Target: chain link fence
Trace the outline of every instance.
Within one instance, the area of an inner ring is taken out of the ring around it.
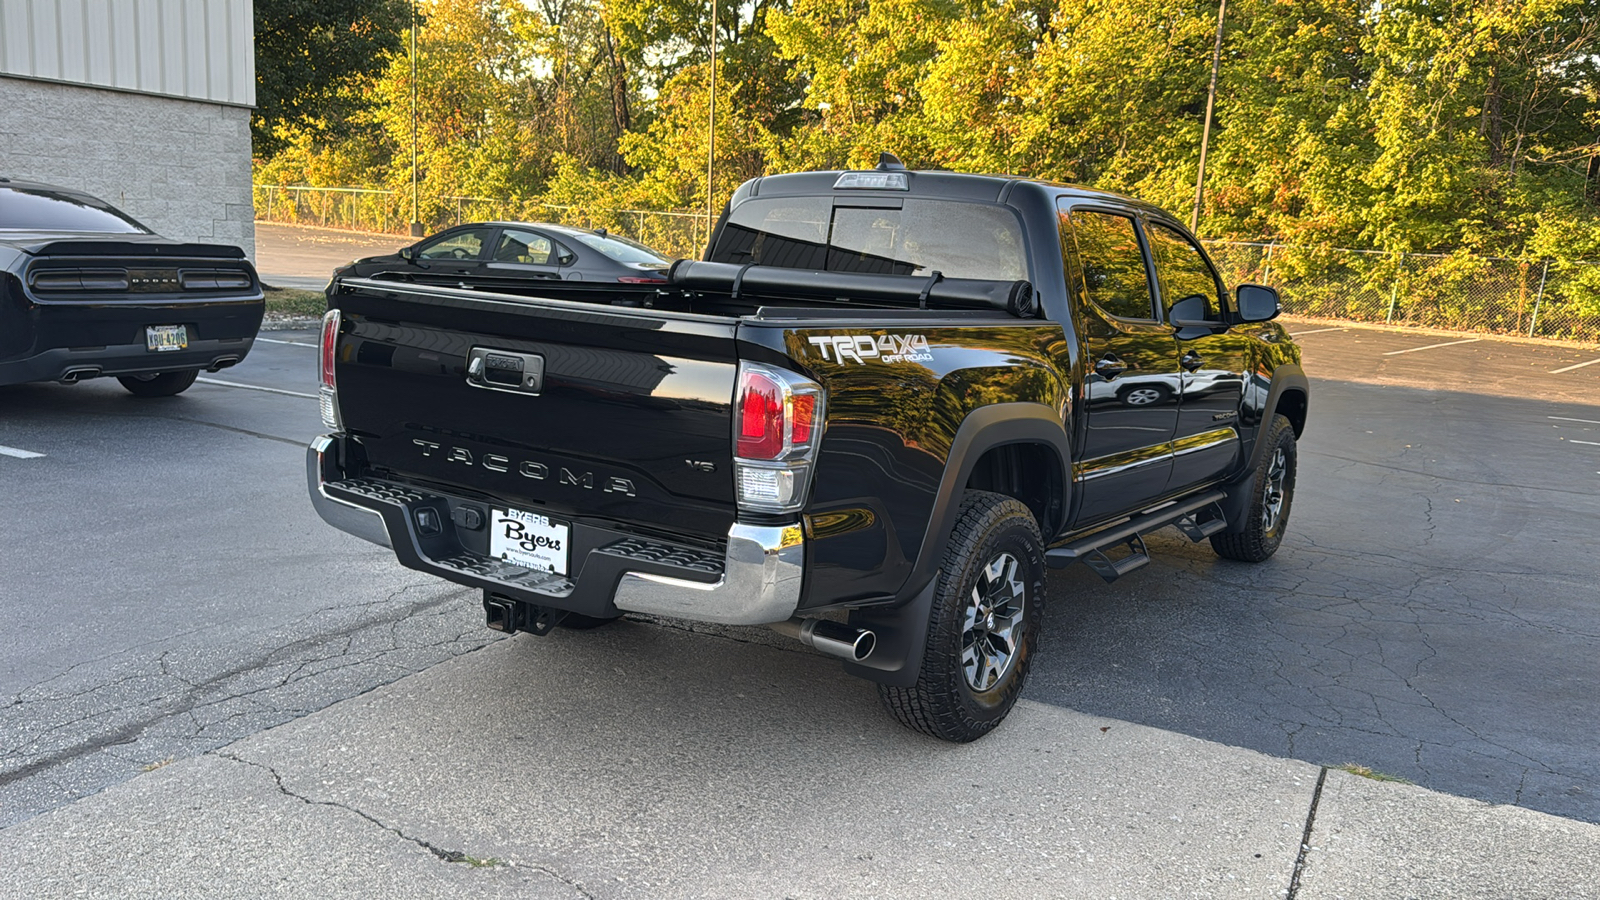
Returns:
[[[427,196],[419,198],[419,218],[427,235],[460,223],[479,221],[514,221],[547,222],[591,229],[602,229],[637,240],[671,257],[698,257],[709,233],[705,211],[596,209],[525,201],[466,196]],[[255,184],[252,189],[256,220],[391,234],[409,234],[411,218],[410,192],[351,188],[328,188]]]
[[[1449,255],[1404,254],[1259,243],[1207,241],[1206,246],[1228,284],[1255,282],[1278,288],[1286,314],[1299,317],[1595,342],[1600,340],[1600,263]],[[636,239],[670,257],[698,258],[710,231],[704,211],[597,209],[467,196],[432,196],[418,199],[426,233],[468,221],[544,221],[609,231]],[[384,190],[254,185],[254,200],[257,219],[393,234],[408,234],[411,214],[410,193]]]
[[[1584,341],[1600,341],[1600,264],[1549,260],[1493,258],[1468,255],[1385,254],[1380,252],[1212,241],[1205,244],[1227,283],[1255,282],[1278,288],[1287,315],[1324,319]]]

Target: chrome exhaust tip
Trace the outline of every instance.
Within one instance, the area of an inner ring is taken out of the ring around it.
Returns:
[[[65,384],[74,384],[86,379],[100,376],[102,370],[98,367],[74,367],[63,373],[58,382]]]
[[[796,617],[786,621],[769,625],[773,630],[790,637],[824,654],[850,662],[860,662],[868,658],[876,647],[876,636],[872,631],[829,620]]]

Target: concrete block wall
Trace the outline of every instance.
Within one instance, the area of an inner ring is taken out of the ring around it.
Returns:
[[[250,110],[236,106],[0,76],[0,176],[46,182],[82,190],[114,204],[163,236],[179,240],[240,245],[254,260],[254,213],[252,204]]]

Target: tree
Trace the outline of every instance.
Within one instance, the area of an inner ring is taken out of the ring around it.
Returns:
[[[285,147],[290,140],[283,132],[285,126],[294,126],[320,136],[343,137],[352,114],[367,105],[362,93],[351,88],[355,81],[375,75],[387,65],[387,55],[400,49],[402,31],[410,26],[413,8],[407,0],[254,0],[254,18],[257,83],[257,108],[252,118],[253,149],[258,158],[268,158]]]

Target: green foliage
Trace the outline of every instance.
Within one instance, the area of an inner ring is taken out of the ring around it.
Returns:
[[[1229,5],[1200,231],[1210,237],[1275,241],[1303,247],[1275,262],[1286,278],[1325,264],[1317,248],[1350,246],[1381,251],[1347,274],[1385,306],[1404,253],[1429,252],[1448,257],[1408,289],[1416,312],[1470,302],[1446,296],[1470,275],[1470,254],[1518,258],[1518,280],[1542,257],[1557,261],[1549,303],[1591,305],[1600,272],[1575,263],[1600,258],[1600,187],[1588,171],[1600,148],[1600,0],[1234,0]],[[1128,192],[1185,215],[1192,204],[1218,11],[1215,0],[796,0],[718,1],[714,207],[746,178],[770,172],[872,165],[881,150],[895,151],[911,166],[1012,173]],[[304,51],[263,54],[263,86],[289,60],[340,76],[299,92],[295,113],[268,115],[257,178],[270,182],[410,188],[413,147],[425,206],[462,194],[511,200],[532,217],[562,215],[545,204],[596,209],[705,210],[710,102],[710,6],[702,0],[423,0],[415,142],[412,138],[410,40],[391,3],[260,1],[257,15],[299,22],[313,10],[325,20],[389,24],[309,31]],[[367,65],[355,67],[341,52],[357,42],[346,31],[365,36]],[[1358,301],[1331,288],[1314,302],[1331,307]],[[626,230],[627,217],[605,214],[593,221]]]
[[[254,26],[257,75],[257,108],[251,122],[256,156],[263,159],[279,152],[287,145],[279,131],[293,127],[334,138],[350,136],[340,125],[365,105],[356,83],[382,68],[386,54],[399,48],[401,30],[409,26],[412,12],[408,0],[254,0]]]
[[[322,292],[288,288],[266,287],[264,291],[266,313],[269,318],[320,318],[327,310],[327,298]]]

